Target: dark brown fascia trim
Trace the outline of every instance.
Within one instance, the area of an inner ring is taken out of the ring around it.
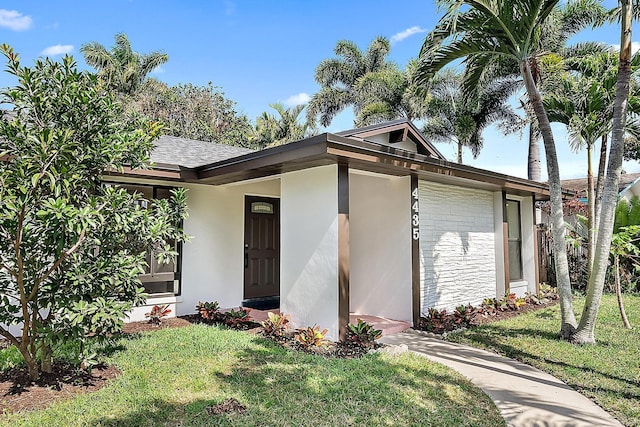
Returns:
[[[298,164],[304,168],[304,162],[320,159],[324,159],[329,162],[335,162],[341,158],[348,162],[352,160],[379,165],[395,175],[403,176],[413,173],[428,172],[491,184],[515,194],[534,194],[537,200],[548,198],[548,188],[543,184],[442,160],[385,145],[381,145],[329,133],[324,133],[307,139],[251,153],[192,169],[186,169],[173,166],[174,173],[171,177],[175,179],[196,182],[211,181],[217,183],[224,183],[281,173],[287,164]],[[210,179],[232,174],[237,175],[237,179]],[[156,177],[167,179],[166,171]],[[143,175],[155,175],[148,172]]]
[[[456,177],[493,184],[515,194],[520,193],[533,193],[543,199],[548,197],[548,189],[544,184],[472,167],[434,158],[388,146],[381,146],[363,141],[359,141],[329,134],[327,153],[340,157],[351,158],[380,164],[381,159],[391,167],[398,167],[406,170],[405,175],[415,171],[433,172],[442,175]]]
[[[326,143],[328,134],[324,133],[307,139],[247,154],[200,167],[194,170],[200,180],[240,171],[247,171],[258,168],[273,166],[287,162],[296,161],[300,161],[307,157],[322,155],[326,155]]]
[[[193,169],[181,167],[176,165],[164,164],[154,164],[151,168],[147,169],[124,167],[122,171],[118,171],[113,169],[104,171],[104,175],[138,177],[145,179],[156,179],[178,181],[192,182],[197,180],[197,176],[193,170]]]

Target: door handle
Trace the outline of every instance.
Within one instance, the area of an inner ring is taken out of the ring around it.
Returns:
[[[249,245],[247,244],[245,244],[244,259],[244,267],[245,269],[248,268],[249,259],[248,255],[248,251]]]

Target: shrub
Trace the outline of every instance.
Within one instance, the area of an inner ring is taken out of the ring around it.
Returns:
[[[369,323],[361,319],[357,319],[357,324],[348,324],[348,327],[346,339],[350,342],[364,348],[371,348],[375,347],[375,340],[379,339],[382,335],[382,331],[376,329]]]
[[[227,326],[231,327],[236,328],[252,323],[252,319],[249,314],[251,310],[240,307],[239,306],[238,310],[233,309],[223,314],[224,318],[224,322]]]
[[[290,320],[290,316],[286,315],[283,313],[275,314],[271,312],[268,312],[268,319],[260,323],[262,327],[265,335],[270,336],[284,336],[288,329],[288,324]]]
[[[219,304],[216,300],[213,302],[200,302],[196,305],[196,309],[202,318],[206,320],[216,321],[220,319]]]
[[[149,323],[155,324],[156,325],[160,325],[162,321],[162,318],[166,317],[171,311],[168,304],[163,305],[154,305],[149,313],[145,313],[145,317],[149,319]]]
[[[315,325],[312,327],[307,327],[303,329],[297,329],[298,333],[294,337],[305,349],[311,347],[321,347],[326,343],[324,338],[328,331],[328,329],[320,330],[319,326]]]

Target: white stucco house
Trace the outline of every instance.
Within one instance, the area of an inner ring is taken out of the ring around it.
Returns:
[[[326,133],[296,142],[255,152],[240,148],[162,136],[152,155],[155,165],[151,170],[126,170],[124,174],[108,174],[104,179],[144,193],[148,198],[167,197],[169,187],[188,187],[189,216],[183,227],[194,239],[180,248],[179,262],[168,266],[152,266],[142,279],[150,295],[148,305],[169,303],[176,315],[194,313],[197,302],[217,300],[223,308],[267,303],[290,315],[296,327],[317,324],[329,330],[329,338],[336,339],[345,333],[350,311],[414,323],[430,307],[451,309],[461,304],[480,304],[484,298],[537,290],[537,274],[534,202],[548,198],[548,189],[542,184],[446,161],[410,121],[400,120],[334,134]],[[141,320],[148,307],[139,307],[132,312],[130,320]]]

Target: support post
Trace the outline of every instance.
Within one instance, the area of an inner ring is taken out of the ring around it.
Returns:
[[[339,164],[338,167],[338,287],[338,308],[339,330],[339,340],[346,340],[347,328],[349,321],[350,295],[350,251],[349,228],[349,167],[345,164]]]
[[[420,245],[419,198],[418,179],[417,175],[411,175],[411,190],[410,195],[411,217],[411,247],[412,269],[412,318],[414,327],[419,325],[421,312],[421,295],[420,266]]]

